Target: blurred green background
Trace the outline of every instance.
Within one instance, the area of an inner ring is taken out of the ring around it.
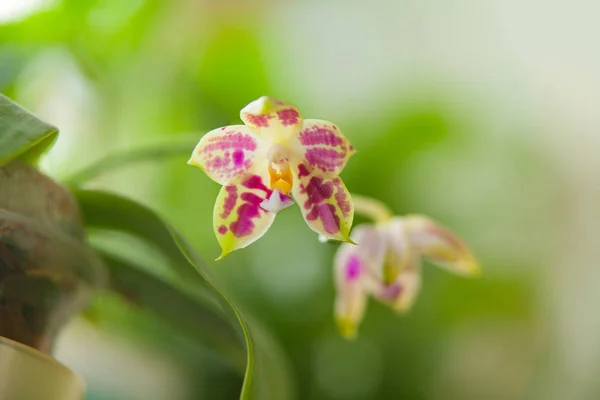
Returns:
[[[199,170],[186,165],[187,155],[136,164],[98,177],[89,186],[128,195],[158,210],[190,240],[233,296],[271,331],[286,353],[297,399],[599,399],[600,341],[599,243],[595,221],[600,221],[600,112],[600,52],[597,47],[599,6],[594,2],[488,1],[381,1],[88,0],[0,0],[0,90],[62,130],[56,146],[43,162],[43,170],[58,179],[109,154],[169,143],[194,143],[209,129],[238,122],[239,109],[264,94],[296,104],[305,117],[335,121],[358,150],[341,176],[352,191],[384,200],[397,213],[424,213],[457,231],[470,245],[484,268],[484,276],[476,281],[460,278],[426,265],[422,293],[410,314],[400,317],[372,301],[357,341],[347,342],[337,335],[333,321],[332,259],[336,246],[319,244],[295,208],[280,214],[272,229],[259,242],[215,264],[219,249],[212,231],[212,209],[219,187]],[[125,309],[108,297],[91,306],[113,309],[112,322],[94,321],[93,310],[75,321],[63,334],[55,356],[86,379],[89,400],[128,399],[233,399],[238,397],[242,379],[206,350],[160,325],[153,317]],[[141,262],[152,262],[152,253],[136,250]]]

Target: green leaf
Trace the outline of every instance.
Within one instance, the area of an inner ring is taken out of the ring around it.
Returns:
[[[36,163],[40,156],[51,147],[57,136],[58,132],[57,128],[42,121],[32,114],[5,96],[0,93],[0,165],[18,157],[23,160],[30,163]]]
[[[121,294],[126,301],[133,305],[150,311],[176,329],[185,334],[191,339],[224,355],[232,368],[243,372],[245,367],[244,345],[236,328],[224,315],[220,309],[212,304],[204,302],[179,290],[174,286],[145,271],[139,265],[106,252],[98,251],[108,269],[109,277],[109,288],[114,292]]]
[[[98,191],[74,190],[74,194],[80,206],[87,229],[112,231],[132,235],[150,244],[168,258],[179,280],[173,285],[181,292],[181,296],[157,304],[157,299],[152,296],[153,289],[168,292],[175,296],[167,284],[160,285],[155,279],[147,279],[150,275],[140,278],[142,269],[136,272],[121,260],[104,255],[113,273],[113,279],[120,280],[121,290],[125,292],[129,289],[136,290],[139,295],[136,302],[149,308],[171,320],[174,325],[190,327],[185,321],[187,317],[173,321],[171,314],[177,314],[185,301],[180,297],[186,295],[185,290],[191,286],[196,288],[188,294],[196,304],[198,323],[204,318],[214,319],[220,315],[236,327],[240,336],[245,339],[247,362],[241,399],[283,400],[292,398],[288,369],[281,351],[274,339],[254,320],[235,305],[216,284],[208,267],[199,258],[181,236],[151,210],[132,201],[116,195]],[[193,306],[186,302],[186,315],[194,315]],[[198,326],[194,329],[211,329],[215,327]],[[208,333],[205,337],[209,342],[213,340]],[[117,269],[122,275],[114,275]],[[220,344],[218,350],[224,351]],[[125,267],[130,270],[124,273]]]

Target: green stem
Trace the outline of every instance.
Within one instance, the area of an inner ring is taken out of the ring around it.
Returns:
[[[175,144],[166,144],[160,147],[155,146],[147,148],[134,150],[124,153],[115,154],[108,156],[89,166],[77,172],[64,180],[67,185],[74,186],[80,185],[100,175],[119,168],[125,165],[151,160],[163,159],[176,156],[189,155],[192,151],[196,143],[191,141]]]
[[[376,222],[384,222],[392,218],[393,214],[387,206],[381,202],[375,199],[368,197],[356,194],[352,194],[352,199],[354,206],[355,213],[361,214],[366,217],[371,219]]]

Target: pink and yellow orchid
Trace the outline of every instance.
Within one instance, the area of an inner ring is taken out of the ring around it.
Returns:
[[[217,198],[213,216],[214,230],[222,250],[221,258],[233,251],[247,246],[261,237],[268,229],[279,211],[293,204],[292,198],[299,204],[305,220],[311,229],[330,239],[347,241],[354,214],[353,205],[348,191],[339,176],[347,161],[354,152],[354,148],[336,125],[323,120],[303,119],[295,106],[264,96],[249,104],[241,110],[241,118],[245,125],[227,126],[213,130],[204,135],[194,150],[188,163],[201,168],[212,179],[223,186]]]
[[[366,200],[355,196],[355,205],[358,211],[366,204],[367,212],[379,221],[375,224],[361,224],[352,231],[351,239],[359,245],[343,243],[336,254],[334,265],[335,282],[337,294],[334,311],[338,327],[342,335],[350,338],[356,335],[357,328],[363,319],[369,295],[390,306],[397,312],[406,312],[412,307],[420,288],[421,257],[462,276],[476,276],[480,271],[477,263],[468,248],[455,234],[426,217],[417,215],[410,215],[403,217],[394,217],[380,205],[371,200]],[[373,214],[373,205],[378,207]]]

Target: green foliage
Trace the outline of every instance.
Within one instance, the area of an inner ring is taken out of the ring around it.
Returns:
[[[240,372],[245,371],[241,399],[285,399],[291,397],[287,374],[280,352],[267,333],[253,320],[245,315],[218,287],[208,268],[179,234],[151,210],[131,200],[105,192],[84,190],[73,188],[73,193],[80,207],[87,232],[104,231],[132,236],[161,252],[173,273],[170,279],[146,267],[141,267],[138,262],[98,249],[109,273],[109,289],[122,295],[126,301],[153,313],[185,335],[216,351],[225,358],[231,367]],[[4,162],[16,157],[33,161],[52,143],[58,133],[57,129],[43,122],[2,95],[0,102],[0,159]],[[182,151],[180,146],[168,150],[143,152],[123,158],[117,157],[75,175],[71,183],[80,183],[104,170],[140,159],[160,157]]]
[[[208,268],[193,251],[183,238],[153,212],[141,205],[121,197],[103,192],[73,190],[80,205],[87,228],[124,232],[135,236],[150,243],[167,257],[178,276],[177,282],[172,286],[153,277],[134,264],[105,253],[104,258],[109,266],[114,288],[133,297],[134,302],[150,309],[174,325],[183,329],[187,334],[224,353],[233,365],[239,365],[236,349],[238,344],[237,337],[231,333],[232,321],[239,323],[236,328],[241,331],[247,348],[247,365],[241,399],[285,399],[291,396],[283,363],[272,341],[256,322],[246,317],[233,302],[226,297],[215,284]],[[183,291],[191,285],[194,289],[187,295]]]
[[[56,128],[42,121],[4,95],[0,94],[0,165],[18,157],[24,161],[32,163],[36,163],[40,156],[51,147],[55,140],[58,132]]]

